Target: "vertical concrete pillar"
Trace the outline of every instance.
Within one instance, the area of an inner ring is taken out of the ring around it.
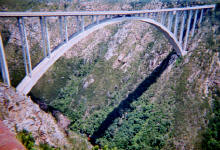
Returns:
[[[1,54],[0,57],[0,69],[2,77],[2,81],[5,83],[7,83],[5,79],[6,79],[4,71],[3,67],[4,69],[3,65],[2,61],[3,61],[1,57]]]
[[[76,16],[76,22],[77,28],[77,32],[80,31],[80,26],[79,28],[80,21],[79,20],[79,16]]]
[[[157,21],[158,13],[156,11],[153,16],[153,18],[156,22]]]
[[[202,8],[200,15],[199,24],[201,24],[203,15],[204,10]]]
[[[197,9],[194,15],[194,20],[192,30],[192,36],[194,36],[195,28],[197,20],[198,13],[198,9]]]
[[[44,27],[43,22],[43,17],[40,16],[40,19],[41,31],[42,43],[44,56],[45,58],[47,54],[46,50],[45,37]]]
[[[90,16],[92,17],[91,19],[92,21],[92,25],[94,22],[94,15]]]
[[[166,16],[167,12],[162,12],[161,23],[161,24],[165,25]]]
[[[32,74],[32,72],[31,57],[30,56],[29,47],[27,38],[25,24],[24,23],[24,19],[23,16],[21,20],[22,20],[22,24],[23,30],[24,40],[26,48],[27,62],[28,62],[27,65],[28,63],[29,74],[30,78]]]
[[[68,42],[68,34],[67,21],[67,16],[64,16],[64,20],[65,28],[65,41]]]
[[[50,42],[48,30],[47,22],[47,18],[45,16],[44,19],[45,29],[47,44],[47,49],[49,59],[51,55],[50,45]]]
[[[21,39],[22,51],[23,56],[24,60],[25,72],[27,76],[29,74],[27,64],[27,59],[25,50],[24,39],[22,30],[21,26],[20,17],[17,18],[18,23],[19,31]]]
[[[96,23],[99,24],[99,16],[97,14],[96,19]]]
[[[11,86],[9,75],[9,73],[6,59],[5,55],[4,50],[2,39],[1,33],[0,35],[0,50],[1,64],[1,68],[2,72],[3,80],[8,86]]]
[[[183,11],[182,22],[181,21],[180,34],[179,39],[180,45],[182,45],[183,39],[183,35],[185,23],[186,15],[186,11]]]
[[[188,38],[190,29],[192,14],[192,10],[190,10],[189,15],[187,22],[187,28],[185,37],[184,46],[183,50],[185,51],[187,46]]]
[[[173,19],[173,12],[171,11],[169,12],[168,23],[168,27],[169,31],[171,31]]]
[[[64,39],[63,36],[63,27],[62,20],[62,16],[59,16],[59,23],[60,37],[62,43]]]
[[[85,29],[84,24],[84,16],[81,16],[81,30],[83,33]]]
[[[174,30],[174,34],[176,38],[177,36],[178,27],[179,21],[179,11],[176,11],[175,21]]]

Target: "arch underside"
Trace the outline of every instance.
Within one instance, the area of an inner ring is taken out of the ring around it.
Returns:
[[[169,41],[175,50],[178,55],[185,55],[185,52],[183,52],[182,47],[172,32],[168,30],[168,28],[152,19],[145,18],[139,17],[122,17],[120,18],[110,19],[99,23],[99,24],[90,27],[83,32],[80,33],[75,36],[72,37],[68,42],[63,44],[52,51],[50,58],[46,57],[32,70],[32,74],[31,77],[27,75],[24,78],[19,84],[16,88],[16,90],[25,95],[29,93],[32,88],[43,75],[57,60],[75,44],[77,43],[93,32],[106,26],[124,21],[131,20],[141,21],[152,25],[162,32]]]

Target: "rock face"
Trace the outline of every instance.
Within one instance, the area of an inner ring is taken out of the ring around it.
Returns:
[[[70,145],[67,139],[63,129],[60,128],[53,117],[49,114],[42,111],[37,104],[33,103],[31,99],[16,92],[14,88],[9,88],[1,83],[0,86],[0,106],[1,104],[0,116],[3,123],[14,133],[21,131],[24,129],[32,133],[33,137],[35,138],[36,144],[43,143],[47,143],[52,146],[59,147],[67,146]]]

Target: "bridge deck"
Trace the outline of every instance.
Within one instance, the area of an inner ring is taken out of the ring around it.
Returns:
[[[81,16],[98,15],[118,15],[135,14],[147,13],[160,12],[165,12],[176,11],[193,10],[209,8],[215,8],[215,5],[204,5],[202,6],[189,7],[181,8],[171,8],[163,9],[145,10],[125,11],[86,11],[62,12],[0,12],[0,17],[31,17],[48,16]]]

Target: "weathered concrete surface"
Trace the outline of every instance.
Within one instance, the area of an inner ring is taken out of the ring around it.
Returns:
[[[124,17],[122,18],[118,18],[105,21],[88,29],[69,40],[67,43],[59,47],[52,52],[50,58],[46,58],[34,68],[32,72],[32,76],[26,76],[17,87],[16,89],[21,93],[25,94],[25,95],[29,93],[29,92],[36,83],[49,68],[51,66],[66,52],[75,44],[77,43],[93,32],[106,26],[112,24],[124,21],[131,20],[142,21],[150,24],[154,26],[164,33],[164,35],[168,38],[170,42],[173,46],[176,51],[179,55],[185,55],[185,52],[183,52],[181,47],[179,43],[173,33],[169,31],[166,27],[152,19],[143,18],[139,17]]]

